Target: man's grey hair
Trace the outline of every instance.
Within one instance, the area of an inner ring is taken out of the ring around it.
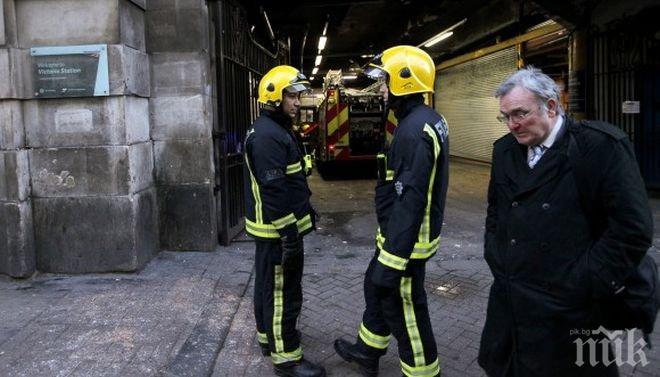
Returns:
[[[507,94],[517,86],[524,88],[534,93],[542,106],[547,112],[547,106],[546,104],[549,99],[554,99],[557,104],[557,113],[560,115],[564,113],[564,109],[561,105],[560,98],[560,89],[554,80],[540,70],[532,66],[527,66],[509,76],[497,89],[494,96],[498,98]]]

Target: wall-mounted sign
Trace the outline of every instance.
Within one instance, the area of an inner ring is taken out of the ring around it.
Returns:
[[[63,46],[37,47],[31,48],[34,96],[40,98],[84,97],[93,96],[109,96],[109,80],[107,50],[107,45],[80,45],[78,46]]]
[[[640,102],[638,101],[624,101],[622,104],[622,113],[625,114],[639,114],[640,112]]]

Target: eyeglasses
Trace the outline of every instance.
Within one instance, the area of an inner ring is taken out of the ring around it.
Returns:
[[[536,110],[515,110],[509,114],[503,113],[496,117],[498,121],[504,124],[508,124],[510,121],[514,123],[518,123],[522,121],[532,113]]]

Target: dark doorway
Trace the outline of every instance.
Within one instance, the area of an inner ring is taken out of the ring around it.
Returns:
[[[211,1],[209,7],[211,25],[212,67],[213,76],[214,126],[213,132],[215,169],[215,186],[219,242],[226,246],[244,228],[245,202],[243,187],[243,141],[247,130],[258,115],[259,107],[256,101],[255,90],[262,75],[271,68],[280,64],[286,64],[288,60],[287,46],[276,40],[270,50],[252,38],[247,12],[240,4],[234,1]]]

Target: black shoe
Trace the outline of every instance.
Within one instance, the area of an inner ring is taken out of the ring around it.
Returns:
[[[379,367],[379,357],[370,356],[361,351],[358,346],[343,339],[337,339],[334,344],[335,351],[342,359],[348,362],[353,362],[357,363],[363,376],[370,377],[375,377],[378,375]]]
[[[296,362],[289,362],[281,364],[274,364],[274,371],[277,376],[286,377],[325,377],[326,375],[325,369],[319,365],[303,359]]]
[[[268,357],[270,356],[270,351],[269,346],[268,344],[258,343],[261,351],[262,355]]]

